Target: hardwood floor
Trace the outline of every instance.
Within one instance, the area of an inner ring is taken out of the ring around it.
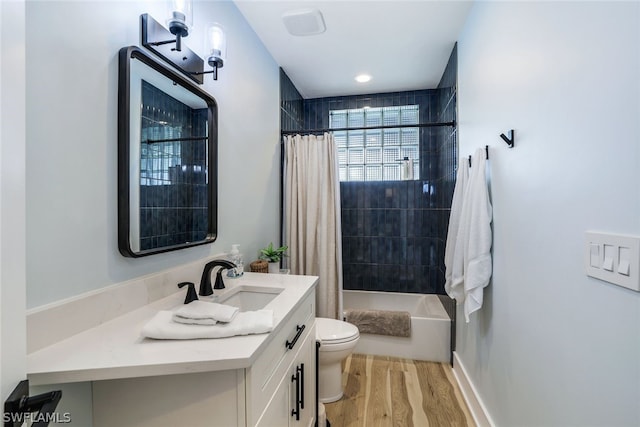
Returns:
[[[343,384],[345,392],[341,400],[325,405],[327,417],[332,427],[383,427],[388,426],[407,427],[476,426],[458,388],[449,365],[440,363],[419,361],[389,357],[353,354],[344,361]]]

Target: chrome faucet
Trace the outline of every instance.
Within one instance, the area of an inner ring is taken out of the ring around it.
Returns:
[[[223,281],[221,272],[225,269],[231,269],[236,267],[236,265],[230,261],[218,259],[211,261],[205,265],[201,279],[199,291],[199,295],[204,296],[208,296],[213,294],[213,289],[224,289],[225,287]],[[221,267],[217,273],[214,287],[212,290],[211,279],[211,271],[215,266]]]

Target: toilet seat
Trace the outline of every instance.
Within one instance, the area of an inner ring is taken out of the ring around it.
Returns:
[[[316,318],[316,339],[320,340],[321,345],[331,345],[351,342],[359,338],[359,331],[356,326],[347,322],[328,318]]]

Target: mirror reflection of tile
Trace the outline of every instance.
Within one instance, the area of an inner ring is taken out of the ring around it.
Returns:
[[[148,141],[141,146],[140,171],[140,222],[141,226],[140,249],[144,250],[202,240],[207,237],[207,209],[206,154],[207,109],[194,109],[174,98],[144,80],[142,86],[142,114],[141,141]]]

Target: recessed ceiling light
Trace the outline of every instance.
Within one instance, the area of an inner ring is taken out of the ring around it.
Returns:
[[[366,74],[361,74],[357,76],[356,75],[355,80],[360,83],[365,83],[370,81],[371,80],[371,76]]]

